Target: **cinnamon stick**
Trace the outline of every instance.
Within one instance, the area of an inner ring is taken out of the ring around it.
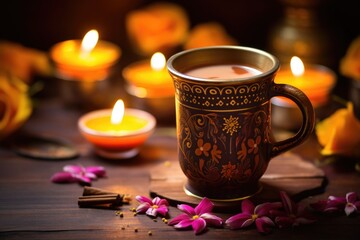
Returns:
[[[122,197],[121,199],[120,195],[98,195],[95,197],[91,196],[87,196],[79,197],[78,202],[79,207],[89,207],[98,205],[109,204],[115,206],[121,205],[122,203]]]
[[[79,207],[96,207],[103,206],[106,204],[111,206],[111,207],[129,203],[131,199],[131,196],[127,194],[122,194],[110,192],[105,190],[88,186],[84,186],[83,195],[78,198],[78,203]]]

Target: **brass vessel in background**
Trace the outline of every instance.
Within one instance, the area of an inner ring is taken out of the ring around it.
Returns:
[[[335,67],[337,63],[336,60],[337,53],[336,44],[333,30],[327,23],[322,14],[320,14],[321,8],[328,3],[326,0],[280,0],[284,7],[284,17],[269,31],[268,51],[278,57],[281,63],[289,63],[292,56],[298,56],[306,63],[310,63],[321,64],[330,67]]]

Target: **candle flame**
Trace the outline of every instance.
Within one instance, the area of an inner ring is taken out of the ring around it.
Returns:
[[[151,68],[154,70],[158,71],[163,70],[166,64],[166,60],[164,55],[160,52],[155,52],[157,53],[154,53],[151,59]]]
[[[111,118],[111,123],[114,124],[119,124],[121,123],[124,116],[125,109],[123,100],[119,99],[115,104],[112,111]]]
[[[88,54],[89,53],[93,50],[97,43],[99,38],[99,35],[97,31],[95,30],[89,30],[91,31],[87,32],[83,39],[81,43],[81,52],[84,53]]]
[[[295,77],[299,77],[303,75],[305,71],[304,65],[302,61],[299,57],[295,56],[294,56],[291,58],[290,65],[292,73]]]

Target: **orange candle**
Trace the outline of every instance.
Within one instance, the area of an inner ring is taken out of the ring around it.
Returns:
[[[334,86],[336,81],[336,76],[334,72],[330,69],[324,66],[318,65],[304,65],[301,60],[301,59],[297,57],[293,57],[290,64],[290,68],[286,68],[280,69],[278,73],[275,78],[275,82],[278,83],[288,84],[294,86],[298,88],[306,94],[313,105],[315,107],[321,106],[327,103],[329,99],[330,93]],[[275,100],[275,104],[278,101],[289,104],[294,105],[290,100],[283,98],[278,98],[278,96]]]
[[[108,158],[129,158],[134,156],[139,152],[139,148],[148,138],[152,133],[156,125],[156,120],[152,115],[144,111],[136,109],[124,108],[123,100],[118,100],[113,109],[106,109],[94,111],[86,114],[81,117],[78,122],[78,126],[81,133],[88,141],[94,145],[97,153],[101,156]]]
[[[158,52],[152,56],[151,60],[140,61],[129,65],[123,71],[123,76],[127,83],[128,92],[135,96],[142,98],[148,97],[152,98],[153,97],[159,98],[162,97],[169,97],[174,96],[175,91],[171,77],[165,67],[166,63],[166,60],[163,54]]]
[[[112,43],[98,40],[99,36],[97,30],[91,30],[84,36],[83,40],[68,40],[57,44],[52,47],[50,51],[50,56],[56,66],[56,72],[59,77],[67,79],[92,80],[101,80],[107,77],[112,66],[116,63],[120,56],[121,52],[120,48]]]

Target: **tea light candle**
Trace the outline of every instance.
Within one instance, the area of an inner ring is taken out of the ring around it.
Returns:
[[[97,30],[91,30],[84,36],[83,40],[68,40],[54,45],[50,50],[50,56],[56,66],[56,73],[62,78],[69,79],[92,80],[100,80],[106,78],[108,75],[111,67],[116,63],[120,56],[121,50],[115,44],[104,41],[99,41],[99,36]]]
[[[300,58],[296,57],[293,57],[290,64],[290,68],[280,69],[278,73],[275,78],[275,83],[281,83],[288,84],[294,86],[298,88],[306,94],[314,107],[317,107],[325,104],[329,99],[330,92],[334,86],[336,80],[336,76],[334,72],[330,69],[324,66],[318,65],[304,65]],[[274,98],[274,103],[284,103],[288,105],[293,105],[295,104],[286,99],[276,97],[278,98]]]
[[[166,68],[165,69],[166,61],[165,57],[162,53],[158,52],[152,55],[151,61],[148,60],[136,62],[126,67],[123,71],[123,76],[127,83],[127,89],[129,93],[140,98],[153,97],[159,98],[164,97],[174,96],[174,89],[173,82]]]
[[[130,158],[138,154],[139,148],[148,138],[152,133],[156,125],[156,119],[150,114],[141,110],[129,108],[125,109],[124,104],[122,100],[118,100],[112,109],[106,109],[94,111],[86,114],[81,117],[78,122],[78,126],[81,133],[87,140],[95,146],[96,153],[103,157],[113,159],[119,159]]]

